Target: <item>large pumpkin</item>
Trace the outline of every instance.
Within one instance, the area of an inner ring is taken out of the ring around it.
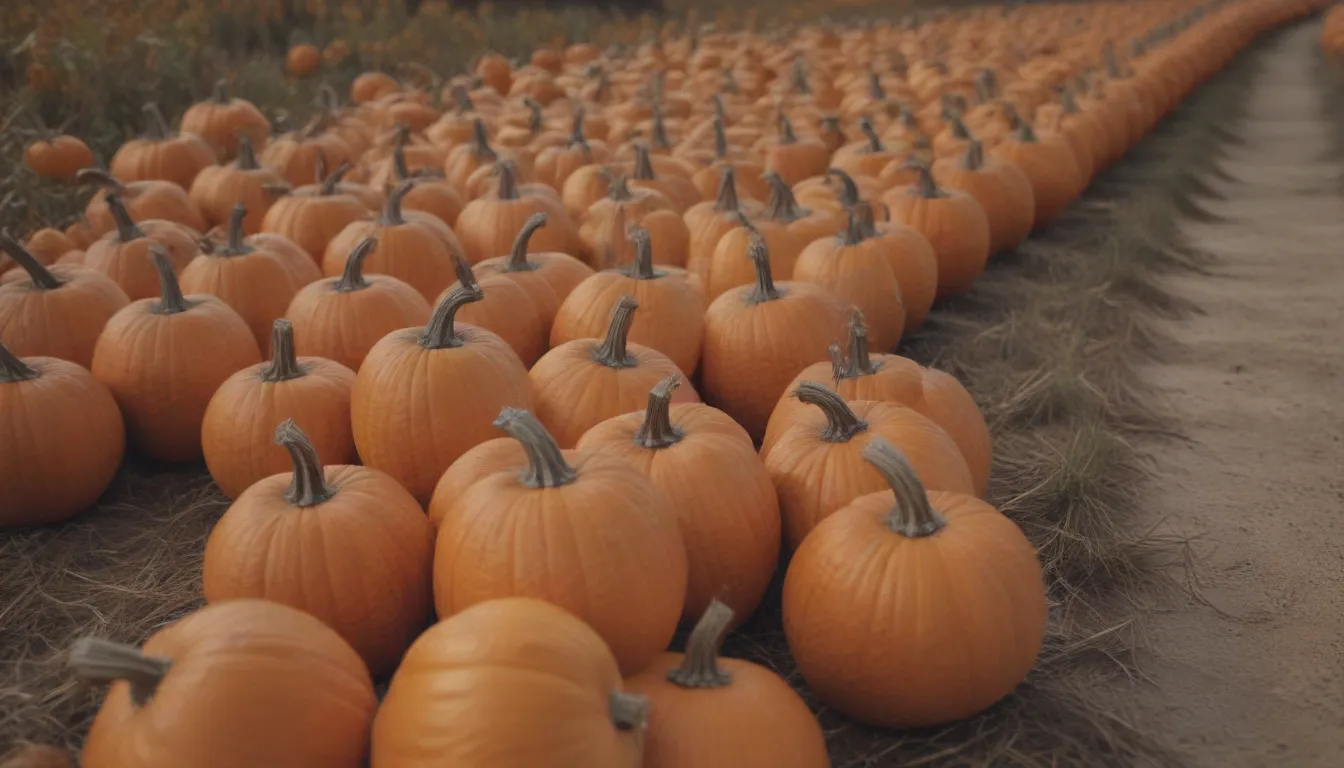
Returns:
[[[905,223],[927,238],[938,257],[938,279],[937,298],[947,298],[968,292],[982,272],[990,254],[991,243],[988,217],[976,199],[965,192],[940,188],[927,166],[916,166],[919,181],[911,187],[893,189],[882,198],[889,208],[892,220]]]
[[[282,190],[288,189],[288,185],[277,172],[258,163],[251,141],[244,136],[239,139],[237,160],[226,165],[214,166],[203,169],[193,182],[188,196],[202,211],[210,225],[221,225],[228,221],[235,206],[240,203],[244,204],[248,212],[242,223],[244,234],[254,234],[259,231],[265,215]]]
[[[104,273],[115,281],[132,301],[158,296],[160,289],[159,276],[149,255],[151,247],[161,248],[168,257],[174,273],[180,273],[200,252],[195,238],[197,234],[179,224],[162,220],[134,222],[117,194],[109,193],[106,198],[109,209],[116,222],[116,229],[104,235],[87,249],[83,262],[85,266]]]
[[[848,213],[848,224],[844,231],[835,236],[816,240],[804,248],[795,264],[793,276],[795,281],[812,283],[826,289],[847,305],[859,307],[874,323],[873,342],[879,350],[895,350],[904,331],[906,312],[900,286],[888,260],[887,245],[874,229],[871,233],[865,230],[863,218],[852,208]]]
[[[557,252],[530,252],[530,242],[533,234],[539,229],[546,226],[549,217],[546,212],[532,214],[519,230],[508,255],[489,258],[475,264],[472,268],[475,275],[481,278],[494,274],[504,275],[524,288],[536,307],[539,319],[548,339],[558,308],[576,286],[595,273],[593,269],[583,261],[571,255]]]

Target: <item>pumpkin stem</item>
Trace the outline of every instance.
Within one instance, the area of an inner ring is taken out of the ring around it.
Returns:
[[[106,204],[115,223],[119,241],[125,243],[145,237],[145,233],[136,225],[122,201],[121,195],[114,191],[109,191],[105,197]]]
[[[411,177],[411,173],[406,160],[404,144],[399,142],[393,146],[392,154],[393,164],[395,175],[398,180],[404,180]]]
[[[823,133],[828,133],[837,134],[842,145],[848,141],[840,125],[840,118],[836,115],[827,115],[822,117],[819,126]]]
[[[635,159],[633,171],[633,177],[638,180],[655,180],[656,176],[654,171],[648,146],[641,142],[634,144]]]
[[[670,418],[670,404],[674,392],[681,384],[681,375],[674,373],[657,384],[650,390],[644,419],[634,436],[634,441],[644,448],[653,450],[671,447],[683,439],[684,433],[672,424]]]
[[[801,55],[794,59],[791,80],[792,87],[800,94],[810,94],[812,90],[807,78],[805,62]]]
[[[667,133],[663,112],[661,105],[655,105],[652,121],[651,138],[654,146],[664,149],[671,148],[673,144]]]
[[[848,364],[841,346],[837,343],[832,342],[828,347],[828,354],[832,367],[832,373],[833,381],[838,382],[848,377]]]
[[[520,199],[514,163],[510,159],[495,164],[495,170],[498,176],[498,184],[497,195],[499,200],[515,200]]]
[[[792,394],[803,403],[815,405],[821,409],[827,420],[827,424],[820,435],[822,440],[828,442],[847,442],[859,433],[867,429],[869,425],[858,417],[839,394],[816,382],[805,381],[800,383]]]
[[[530,133],[534,135],[540,132],[543,125],[543,113],[541,105],[531,97],[524,97],[523,102],[530,112],[528,127]]]
[[[363,270],[364,261],[377,245],[379,241],[374,237],[367,237],[358,244],[348,256],[341,278],[335,283],[334,288],[339,292],[351,292],[365,289],[370,285],[364,277]]]
[[[105,684],[121,681],[129,682],[131,702],[138,708],[147,704],[156,692],[159,685],[170,669],[173,660],[164,657],[148,656],[136,647],[97,638],[80,638],[72,644],[67,662],[77,677],[86,682]]]
[[[916,194],[925,199],[935,199],[947,196],[945,192],[938,187],[932,175],[931,170],[928,165],[920,163],[908,163],[903,166],[904,169],[914,169],[918,175],[918,180],[914,188]]]
[[[712,123],[713,127],[714,149],[716,159],[721,161],[726,160],[729,152],[729,146],[725,130],[722,116],[718,114],[714,115]]]
[[[589,147],[587,138],[584,132],[585,110],[581,103],[578,103],[575,108],[573,122],[569,142],[571,146],[578,146],[588,150]]]
[[[113,177],[105,170],[92,167],[79,169],[76,174],[76,181],[81,184],[91,184],[99,187],[103,187],[122,195],[130,194],[121,182]]]
[[[484,299],[483,291],[472,279],[467,282],[462,282],[439,303],[419,340],[421,347],[431,350],[460,347],[465,342],[455,334],[455,314],[461,307]]]
[[[175,270],[166,250],[160,244],[154,243],[149,246],[149,255],[152,260],[160,282],[160,301],[151,311],[156,314],[170,315],[185,312],[193,306],[195,302],[190,302],[183,296]]]
[[[536,231],[547,224],[548,214],[544,212],[539,212],[530,216],[518,233],[513,242],[509,258],[503,266],[502,272],[518,272],[535,270],[537,266],[529,262],[527,258],[530,239]]]
[[[779,143],[783,145],[789,145],[797,143],[798,139],[791,122],[785,113],[781,110],[778,116]]]
[[[274,443],[282,446],[289,452],[293,465],[293,476],[291,484],[285,495],[286,502],[295,507],[310,507],[319,505],[330,499],[336,494],[336,490],[327,484],[324,470],[316,450],[306,435],[295,423],[293,419],[286,419],[277,429],[274,436]]]
[[[873,126],[867,117],[862,117],[859,121],[859,127],[865,136],[868,142],[866,152],[870,154],[878,154],[886,151],[886,147],[881,140]]]
[[[255,250],[245,242],[243,232],[243,223],[247,214],[247,206],[241,201],[235,204],[231,210],[230,216],[226,229],[226,246],[221,255],[230,257],[244,255],[251,253]]]
[[[505,406],[492,424],[520,443],[528,457],[528,468],[520,477],[520,482],[527,487],[535,489],[556,488],[575,482],[578,476],[576,470],[567,462],[561,449],[553,437],[534,415],[525,410]]]
[[[154,140],[165,140],[173,134],[156,102],[148,102],[141,108],[146,117],[147,136]]]
[[[238,153],[236,161],[236,168],[239,170],[250,171],[259,169],[260,165],[255,154],[255,150],[249,137],[243,130],[238,131]]]
[[[633,200],[634,197],[628,185],[628,179],[622,174],[609,175],[608,190],[608,198],[615,201],[622,202]]]
[[[847,208],[856,205],[860,200],[860,193],[856,182],[847,172],[838,168],[832,167],[826,170],[827,175],[835,177],[841,186],[837,196],[840,203]]]
[[[226,105],[230,103],[231,99],[229,89],[229,85],[227,79],[221,78],[215,82],[212,96],[215,104]]]
[[[984,154],[982,142],[978,139],[972,138],[968,144],[960,166],[965,170],[972,171],[980,170],[984,165]]]
[[[353,167],[349,162],[344,162],[322,181],[319,194],[323,196],[329,196],[334,194],[338,191],[338,187],[345,175],[351,171]]]
[[[742,217],[743,225],[749,229],[751,234],[747,250],[747,255],[752,261],[755,272],[755,284],[752,291],[746,297],[747,302],[751,304],[757,304],[782,298],[786,294],[775,285],[770,264],[768,247],[763,237]]]
[[[868,79],[869,95],[872,100],[879,101],[885,101],[889,97],[881,83],[879,74],[875,70],[869,72]]]
[[[474,109],[474,105],[470,96],[469,90],[463,85],[459,83],[453,86],[450,90],[451,97],[455,103],[458,113],[461,114]]]
[[[295,348],[292,323],[287,319],[281,318],[274,321],[271,340],[272,358],[261,374],[261,380],[270,383],[282,382],[303,377],[307,373],[298,361]]]
[[[1078,113],[1080,109],[1078,105],[1072,89],[1067,84],[1060,88],[1060,102],[1065,113],[1070,114]]]
[[[768,171],[762,176],[770,186],[765,215],[766,220],[777,221],[786,224],[791,223],[805,217],[810,211],[800,206],[792,190],[782,177],[776,171]]]
[[[868,328],[863,312],[856,307],[851,310],[848,325],[848,359],[845,378],[855,378],[876,373],[879,368],[871,360],[868,343]]]
[[[402,206],[404,198],[413,188],[418,181],[413,178],[406,178],[399,182],[396,186],[387,196],[382,215],[382,226],[398,226],[406,223],[403,213]]]
[[[667,673],[667,680],[683,688],[719,688],[730,684],[732,679],[728,672],[720,668],[717,662],[722,643],[730,631],[734,614],[731,608],[715,598],[694,627],[687,641],[686,650],[681,664]]]
[[[8,230],[0,229],[0,250],[9,255],[11,259],[27,272],[30,277],[34,288],[40,290],[50,290],[60,288],[64,283],[53,274],[28,251],[13,238]]]
[[[847,221],[846,227],[839,235],[842,245],[846,247],[851,247],[861,244],[868,236],[863,225],[863,219],[854,206],[846,209]]]
[[[486,125],[481,118],[474,118],[473,127],[472,151],[476,157],[484,161],[494,161],[498,159],[498,155],[492,148],[489,143]]]
[[[627,236],[633,247],[634,254],[632,264],[626,274],[630,277],[637,280],[649,280],[662,278],[666,274],[657,270],[654,266],[650,234],[647,229],[635,223],[628,228]]]
[[[1025,143],[1036,143],[1038,138],[1035,132],[1032,128],[1026,121],[1022,121],[1018,127],[1016,139],[1020,142]]]
[[[720,183],[716,195],[714,210],[718,212],[737,212],[741,208],[735,182],[735,169],[730,165],[722,165]]]
[[[921,538],[935,534],[948,524],[946,518],[930,504],[927,493],[921,483],[916,472],[902,452],[883,437],[876,437],[862,450],[861,457],[880,473],[892,489],[895,503],[884,522],[892,532],[908,538]]]
[[[612,310],[606,335],[601,345],[594,349],[593,358],[596,363],[612,368],[627,368],[636,366],[639,362],[627,349],[629,331],[633,322],[635,311],[640,306],[636,299],[628,295],[622,295]]]
[[[959,140],[970,140],[972,136],[969,130],[960,116],[953,114],[948,119],[950,132],[953,137]]]
[[[37,378],[39,373],[25,363],[7,348],[4,344],[0,342],[0,384],[13,383]]]
[[[610,717],[613,724],[617,729],[623,731],[641,730],[646,727],[649,707],[649,702],[647,698],[640,695],[618,691],[612,691],[609,698]]]

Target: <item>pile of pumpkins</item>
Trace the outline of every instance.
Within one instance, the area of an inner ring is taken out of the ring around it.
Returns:
[[[123,144],[104,171],[75,137],[37,141],[26,158],[34,172],[98,187],[76,224],[0,241],[7,258],[0,293],[0,526],[57,523],[92,506],[117,472],[127,446],[160,463],[204,462],[231,505],[208,538],[201,581],[207,605],[133,647],[86,637],[70,651],[77,675],[113,683],[84,746],[87,767],[285,765],[293,768],[450,766],[827,766],[823,733],[797,694],[772,670],[717,654],[725,636],[755,611],[784,555],[783,630],[801,675],[823,704],[860,721],[897,729],[971,718],[1012,691],[1032,668],[1046,628],[1046,593],[1036,552],[1014,523],[985,502],[992,453],[984,418],[957,379],[892,353],[937,300],[968,292],[991,257],[1045,226],[1187,94],[1261,31],[1320,6],[1316,0],[1030,5],[968,12],[918,26],[804,27],[785,40],[745,32],[666,37],[619,60],[583,44],[537,51],[525,67],[490,54],[434,94],[375,72],[355,79],[347,107],[335,95],[304,129],[276,137],[257,107],[221,91],[187,110],[176,133],[150,104],[146,136]],[[694,627],[684,655],[665,651],[679,626]],[[381,703],[373,681],[391,679]]]

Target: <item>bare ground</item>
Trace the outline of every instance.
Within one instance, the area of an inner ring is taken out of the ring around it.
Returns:
[[[1193,580],[1184,599],[1161,602],[1146,622],[1150,652],[1139,656],[1147,681],[1122,691],[1120,698],[1139,706],[1133,722],[1183,749],[1189,765],[1208,766],[1344,766],[1344,436],[1344,196],[1344,165],[1330,158],[1338,130],[1323,109],[1328,96],[1314,76],[1319,28],[1313,24],[1282,35],[1261,56],[1242,120],[1230,127],[1234,139],[1208,184],[1213,198],[1199,203],[1209,221],[1186,220],[1180,225],[1186,241],[1215,258],[1209,275],[1169,276],[1162,288],[1202,309],[1201,315],[1160,327],[1182,350],[1169,360],[1143,371],[1186,439],[1148,440],[1143,445],[1157,471],[1145,501],[1145,514],[1159,530],[1191,538]]]

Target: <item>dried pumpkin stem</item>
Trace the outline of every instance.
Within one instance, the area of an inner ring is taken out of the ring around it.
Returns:
[[[720,114],[715,114],[712,123],[713,127],[714,149],[716,159],[722,161],[727,159],[729,152],[729,146],[725,131],[723,119]]]
[[[226,228],[226,248],[218,253],[223,256],[230,257],[244,255],[251,253],[255,250],[245,242],[243,231],[243,224],[248,212],[245,204],[240,201],[233,206]]]
[[[640,180],[654,180],[657,178],[653,167],[651,157],[648,146],[641,142],[634,145],[635,159],[633,169],[633,178]]]
[[[156,102],[149,102],[142,106],[142,112],[146,115],[147,134],[152,140],[165,140],[172,135],[171,129]]]
[[[1035,132],[1029,123],[1022,121],[1018,126],[1016,137],[1019,142],[1026,143],[1036,143],[1038,138]]]
[[[1060,88],[1060,100],[1064,113],[1069,114],[1074,114],[1081,111],[1078,105],[1072,89],[1067,85]]]
[[[227,79],[221,78],[215,83],[212,94],[214,103],[220,105],[226,105],[230,103],[231,99],[229,89],[229,85]]]
[[[627,349],[629,331],[634,319],[635,312],[639,306],[639,302],[630,295],[622,295],[612,310],[606,335],[601,345],[594,349],[593,358],[596,363],[612,368],[626,368],[636,366],[638,361]]]
[[[620,202],[624,202],[634,200],[634,196],[629,187],[628,180],[622,173],[609,176],[608,189],[607,195],[609,199]]]
[[[746,223],[744,217],[744,225],[751,229],[751,238],[748,244],[747,253],[753,264],[755,275],[755,284],[752,291],[746,297],[747,302],[751,304],[757,304],[782,298],[786,292],[777,287],[773,280],[768,248],[763,237]]]
[[[486,125],[481,118],[474,118],[473,125],[472,151],[477,158],[484,161],[494,161],[498,159],[498,155],[489,144],[488,134]]]
[[[274,436],[274,442],[288,450],[293,466],[292,482],[285,495],[286,502],[295,507],[309,507],[319,505],[336,495],[336,490],[327,484],[324,469],[315,448],[305,434],[292,419],[286,419],[277,429]]]
[[[921,538],[935,534],[948,524],[946,518],[932,506],[915,470],[901,451],[883,437],[876,437],[863,449],[861,456],[881,474],[891,488],[895,499],[895,505],[883,520],[890,530],[907,538]]]
[[[650,280],[664,277],[666,273],[657,270],[654,266],[650,234],[646,228],[638,225],[632,225],[628,232],[628,237],[632,245],[634,253],[633,261],[626,273],[629,277],[638,280]]]
[[[731,628],[734,612],[726,605],[715,598],[709,605],[693,629],[688,639],[685,653],[681,664],[667,673],[667,679],[682,688],[721,688],[731,683],[731,675],[719,667],[718,658],[722,644]]]
[[[968,140],[973,138],[969,130],[960,116],[953,115],[948,118],[950,132],[953,137],[960,140]]]
[[[860,193],[856,182],[846,171],[832,167],[826,170],[827,176],[834,176],[839,183],[840,187],[837,197],[839,202],[847,208],[856,205],[860,200]]]
[[[537,489],[561,487],[577,481],[577,472],[566,460],[560,446],[537,418],[526,410],[505,407],[492,425],[505,432],[520,443],[528,457],[528,466],[520,480],[526,487]]]
[[[90,167],[78,170],[76,174],[76,181],[81,184],[90,184],[108,189],[124,196],[129,193],[127,188],[118,180],[102,169]]]
[[[762,175],[770,187],[765,214],[765,219],[788,224],[805,217],[810,211],[800,206],[792,190],[784,179],[776,171],[769,171]]]
[[[412,175],[406,160],[404,144],[398,143],[393,147],[393,166],[395,175],[398,180],[404,180],[410,178]]]
[[[715,212],[737,212],[741,208],[735,181],[735,169],[730,165],[724,164],[722,168],[720,181],[716,195],[714,206]]]
[[[683,439],[684,433],[673,425],[670,418],[670,405],[673,394],[681,384],[681,374],[673,374],[660,382],[650,390],[644,419],[634,436],[634,441],[644,448],[653,450],[671,447]]]
[[[497,195],[499,200],[515,200],[520,199],[520,193],[518,188],[515,168],[512,161],[505,161],[496,163],[495,170],[498,176],[498,184]]]
[[[902,168],[915,170],[918,175],[918,179],[915,188],[915,193],[925,199],[935,199],[947,196],[945,192],[939,188],[928,166],[920,163],[907,163]]]
[[[886,148],[877,133],[872,124],[867,117],[862,117],[859,121],[859,127],[867,140],[868,144],[864,151],[870,154],[878,154],[886,151]]]
[[[171,668],[172,661],[167,658],[146,655],[136,647],[97,638],[80,638],[73,643],[69,652],[67,664],[81,680],[92,683],[107,684],[124,680],[129,683],[131,701],[137,708],[146,705],[156,692],[158,687]]]
[[[40,290],[54,290],[65,284],[43,265],[25,248],[14,239],[7,230],[0,230],[0,250],[5,253],[28,274],[31,279],[33,288]]]
[[[577,103],[575,108],[569,141],[570,146],[578,146],[588,150],[589,148],[588,141],[584,131],[584,124],[586,113],[582,103]]]
[[[320,187],[319,194],[323,196],[329,196],[337,193],[339,184],[341,183],[345,175],[351,171],[353,167],[349,162],[344,162],[329,175],[323,179]]]
[[[257,170],[261,167],[258,161],[255,153],[255,149],[250,138],[243,130],[238,131],[238,154],[236,160],[236,168],[239,170],[248,171]]]
[[[37,378],[40,373],[26,364],[2,343],[0,343],[0,383],[13,383]]]
[[[609,698],[609,706],[611,721],[617,729],[623,731],[642,730],[647,724],[649,705],[648,699],[641,695],[618,691],[613,691]]]
[[[261,381],[275,383],[301,378],[307,373],[298,361],[295,347],[292,322],[287,319],[281,318],[274,321],[271,340],[272,358],[261,374]]]
[[[847,223],[846,227],[839,235],[842,246],[849,247],[861,244],[869,236],[863,225],[862,217],[855,208],[846,208]]]
[[[455,315],[462,306],[483,300],[485,296],[479,286],[473,282],[461,284],[447,295],[436,307],[428,325],[419,339],[420,346],[430,350],[461,347],[464,342],[457,335],[455,329]]]
[[[651,133],[651,138],[653,145],[662,149],[668,149],[672,147],[673,143],[668,135],[666,128],[663,111],[661,106],[655,106],[652,120]]]
[[[789,145],[797,143],[798,139],[791,122],[786,114],[781,110],[778,116],[779,144]]]
[[[827,349],[832,368],[832,373],[833,381],[838,382],[848,377],[848,364],[842,347],[837,343],[832,342]]]
[[[529,133],[534,135],[539,133],[544,123],[542,109],[541,105],[529,96],[523,98],[523,104],[530,112],[528,124]]]
[[[801,402],[819,407],[827,419],[827,423],[820,436],[824,442],[847,442],[859,433],[867,429],[869,425],[858,417],[839,394],[816,382],[804,381],[792,393]]]
[[[388,195],[385,201],[382,213],[382,226],[399,226],[406,223],[403,213],[402,204],[405,197],[414,187],[417,182],[415,178],[406,178],[398,183]]]
[[[156,243],[149,246],[149,255],[159,278],[160,288],[160,302],[151,309],[152,313],[168,315],[185,312],[193,306],[182,294],[176,272],[167,252],[163,247]]]
[[[374,237],[367,237],[354,248],[348,257],[341,277],[334,285],[335,290],[342,292],[352,292],[366,289],[370,285],[364,277],[363,270],[364,261],[377,245],[379,241]]]
[[[875,71],[870,71],[868,78],[869,92],[870,98],[876,101],[885,101],[888,97],[886,92],[882,85],[879,74]]]
[[[121,195],[114,191],[108,191],[105,200],[110,214],[114,221],[120,242],[127,243],[145,237],[144,232],[136,225],[122,200]]]
[[[879,367],[871,361],[868,343],[868,327],[861,311],[854,307],[850,314],[848,325],[848,374],[845,378],[855,378],[876,373]]]
[[[531,238],[536,231],[546,226],[548,219],[548,214],[544,212],[539,212],[531,215],[522,227],[513,242],[509,258],[505,263],[501,271],[506,272],[534,271],[539,266],[529,262],[527,257]]]
[[[976,171],[981,169],[984,165],[984,155],[982,142],[978,139],[971,139],[967,146],[965,154],[963,156],[961,166],[964,170],[971,171]]]

